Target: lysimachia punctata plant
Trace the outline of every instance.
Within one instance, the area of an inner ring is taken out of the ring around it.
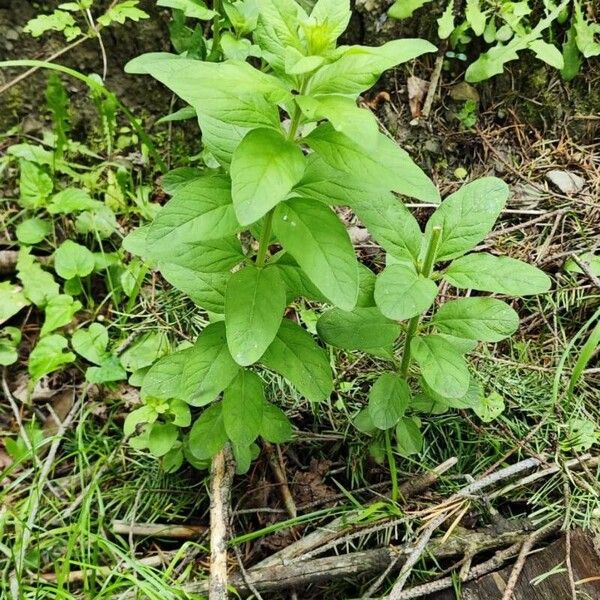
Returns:
[[[399,372],[383,374],[373,387],[368,415],[376,429],[401,428],[412,397],[407,381],[411,355],[420,366],[426,390],[459,403],[469,391],[469,374],[463,355],[477,338],[494,341],[517,328],[511,309],[496,299],[481,299],[482,305],[447,304],[430,323],[420,324],[418,316],[433,304],[441,275],[455,286],[506,292],[493,277],[500,268],[510,272],[514,265],[492,255],[464,255],[488,233],[506,200],[506,186],[493,178],[471,183],[441,204],[424,233],[395,193],[428,203],[441,203],[436,186],[396,143],[380,131],[374,114],[357,106],[358,95],[371,87],[385,70],[436,49],[420,39],[395,40],[379,47],[336,46],[351,17],[348,0],[319,0],[309,15],[295,0],[258,0],[258,20],[251,40],[260,50],[260,60],[207,62],[164,53],[146,54],[128,63],[127,72],[152,75],[186,102],[196,112],[210,169],[178,169],[164,176],[163,186],[171,198],[151,224],[138,229],[126,239],[124,246],[158,268],[164,278],[208,313],[212,320],[194,343],[159,360],[144,377],[141,393],[146,405],[131,414],[126,428],[132,433],[140,422],[147,426],[133,442],[176,465],[185,454],[192,463],[204,464],[230,441],[240,472],[248,468],[259,437],[278,444],[290,438],[292,430],[286,415],[266,398],[261,372],[276,371],[310,402],[325,401],[334,389],[329,354],[286,308],[299,298],[334,306],[318,323],[323,341],[346,348],[357,348],[393,358],[393,344],[403,329],[398,322],[411,318],[406,334],[407,355]],[[379,277],[358,261],[345,226],[334,209],[340,205],[350,207],[389,254],[388,266]],[[182,441],[175,421],[188,422],[184,404],[204,408]],[[533,269],[539,281],[526,290],[546,288],[546,279],[531,267],[518,263],[520,269]],[[457,258],[442,275],[436,265]],[[464,319],[465,310],[482,316]]]

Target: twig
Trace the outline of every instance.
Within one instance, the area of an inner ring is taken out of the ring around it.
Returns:
[[[272,471],[279,484],[282,497],[286,510],[291,518],[297,518],[297,509],[289,487],[286,475],[281,463],[279,453],[272,444],[266,441],[263,441],[263,446],[266,453]]]
[[[260,593],[253,584],[248,576],[247,570],[245,568],[242,559],[241,554],[238,547],[234,545],[233,548],[237,559],[240,572],[245,582],[249,589],[257,600],[263,600],[263,599]]]
[[[171,524],[130,522],[119,520],[112,520],[112,531],[116,534],[120,534],[147,537],[157,537],[189,540],[191,539],[196,540],[208,532],[208,528],[200,525],[175,525]]]
[[[420,115],[425,119],[429,117],[438,86],[442,70],[445,55],[447,47],[447,41],[444,40],[441,45],[437,55],[431,79],[429,85],[426,98]]]
[[[517,583],[526,561],[527,556],[537,541],[538,541],[550,532],[557,527],[557,521],[553,521],[553,522],[535,531],[523,542],[517,560],[514,565],[502,597],[502,600],[511,600]]]
[[[228,596],[227,557],[228,527],[230,516],[231,487],[233,482],[234,470],[234,462],[230,448],[227,444],[212,460],[211,475],[210,527],[211,535],[210,545],[211,551],[209,588],[208,592],[209,600],[227,600]]]
[[[600,278],[591,270],[590,265],[582,260],[574,253],[570,255],[573,260],[596,287],[600,289]]]

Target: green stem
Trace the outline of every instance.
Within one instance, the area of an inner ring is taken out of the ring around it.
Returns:
[[[427,277],[431,276],[437,253],[440,245],[442,230],[442,226],[433,226],[431,236],[423,263],[419,271],[423,276]],[[410,319],[407,330],[405,340],[400,370],[400,374],[403,378],[407,377],[411,359],[411,355],[410,346],[418,327],[422,315],[417,315]]]
[[[265,263],[268,248],[271,237],[273,216],[274,214],[274,209],[271,209],[266,215],[259,243],[259,247],[256,260],[256,267],[263,267]]]
[[[211,51],[206,61],[216,62],[221,51],[221,46],[220,42],[221,38],[221,26],[220,22],[221,16],[221,0],[214,0],[213,5],[213,10],[218,14],[214,17],[213,28],[213,35]]]
[[[397,470],[397,466],[394,458],[392,449],[391,440],[390,430],[386,430],[384,433],[385,439],[386,454],[389,467],[392,486],[391,498],[393,502],[397,502],[399,498],[399,490]]]

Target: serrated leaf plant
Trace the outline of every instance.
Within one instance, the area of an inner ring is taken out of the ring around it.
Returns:
[[[295,0],[259,0],[252,42],[261,49],[262,63],[227,59],[219,63],[162,53],[146,54],[128,63],[126,72],[152,75],[186,102],[197,115],[205,151],[211,154],[218,169],[178,169],[163,176],[164,189],[172,197],[152,222],[129,235],[123,246],[156,266],[166,280],[185,293],[210,315],[212,321],[201,333],[193,346],[163,357],[147,373],[140,392],[147,402],[181,400],[202,410],[183,442],[183,450],[198,461],[207,461],[230,441],[240,472],[248,468],[258,437],[278,444],[290,438],[292,429],[283,412],[268,400],[260,373],[268,370],[280,374],[309,402],[323,402],[334,390],[330,357],[287,307],[300,297],[352,312],[357,306],[374,309],[372,291],[375,275],[359,263],[348,234],[334,207],[347,204],[367,223],[383,228],[392,215],[411,216],[393,192],[427,202],[440,202],[436,186],[396,143],[380,132],[374,114],[357,106],[357,96],[372,86],[384,71],[435,49],[430,43],[417,39],[396,40],[379,47],[336,46],[351,17],[349,1],[319,0],[309,15]],[[406,233],[393,228],[382,237],[391,245],[413,244]]]
[[[482,293],[518,296],[540,294],[549,290],[551,282],[548,276],[535,267],[519,260],[475,250],[492,229],[508,199],[509,190],[506,184],[494,177],[484,177],[467,184],[446,198],[430,217],[423,233],[411,213],[399,211],[378,223],[370,222],[371,233],[387,251],[386,267],[377,277],[374,288],[375,307],[358,307],[349,313],[337,307],[325,312],[316,324],[321,338],[330,345],[348,350],[362,350],[390,360],[390,368],[379,375],[370,390],[368,404],[356,417],[355,424],[361,431],[373,435],[377,447],[386,446],[394,483],[394,465],[391,446],[391,432],[395,432],[398,451],[402,456],[418,452],[422,444],[419,414],[438,414],[451,408],[472,409],[485,422],[492,420],[503,410],[503,400],[496,395],[485,396],[465,357],[480,342],[499,342],[516,332],[519,322],[518,314],[506,301]],[[457,299],[447,299],[448,286],[457,290]],[[445,299],[440,293],[440,281],[446,285]],[[392,232],[402,232],[402,238],[391,238]]]

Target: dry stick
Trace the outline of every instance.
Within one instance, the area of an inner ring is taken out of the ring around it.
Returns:
[[[297,509],[289,487],[285,472],[279,459],[280,459],[279,454],[273,445],[265,440],[263,442],[263,446],[267,456],[269,464],[280,486],[281,495],[286,509],[290,517],[293,518],[297,518]]]
[[[426,98],[421,112],[421,116],[426,119],[428,118],[434,101],[443,66],[443,63],[447,46],[447,42],[444,40],[441,45],[434,65],[434,69],[432,75],[429,85]]]
[[[322,546],[348,532],[354,527],[362,527],[362,524],[352,524],[352,519],[363,511],[355,511],[337,518],[327,524],[260,562],[253,568],[264,568],[277,565],[285,564],[294,559],[302,557],[311,551]],[[402,497],[406,499],[432,486],[442,474],[452,468],[457,462],[457,458],[452,457],[429,472],[406,482],[401,485],[399,490]]]
[[[514,565],[502,597],[502,600],[510,600],[513,596],[515,588],[526,561],[527,556],[532,549],[535,543],[557,527],[557,520],[556,520],[549,524],[532,533],[523,543],[518,556],[517,560]]]
[[[574,253],[570,255],[571,257],[584,273],[592,282],[596,287],[600,289],[600,278],[591,270],[590,265],[582,260]]]
[[[148,537],[157,537],[188,540],[192,539],[196,540],[208,532],[208,528],[200,525],[179,525],[155,523],[128,522],[120,520],[112,520],[112,529],[113,533],[118,534]]]
[[[230,519],[230,510],[231,489],[234,473],[234,462],[230,448],[228,444],[212,459],[211,474],[210,527],[211,534],[210,545],[211,551],[209,588],[208,592],[209,600],[227,600],[228,596],[227,558],[228,526]]]

